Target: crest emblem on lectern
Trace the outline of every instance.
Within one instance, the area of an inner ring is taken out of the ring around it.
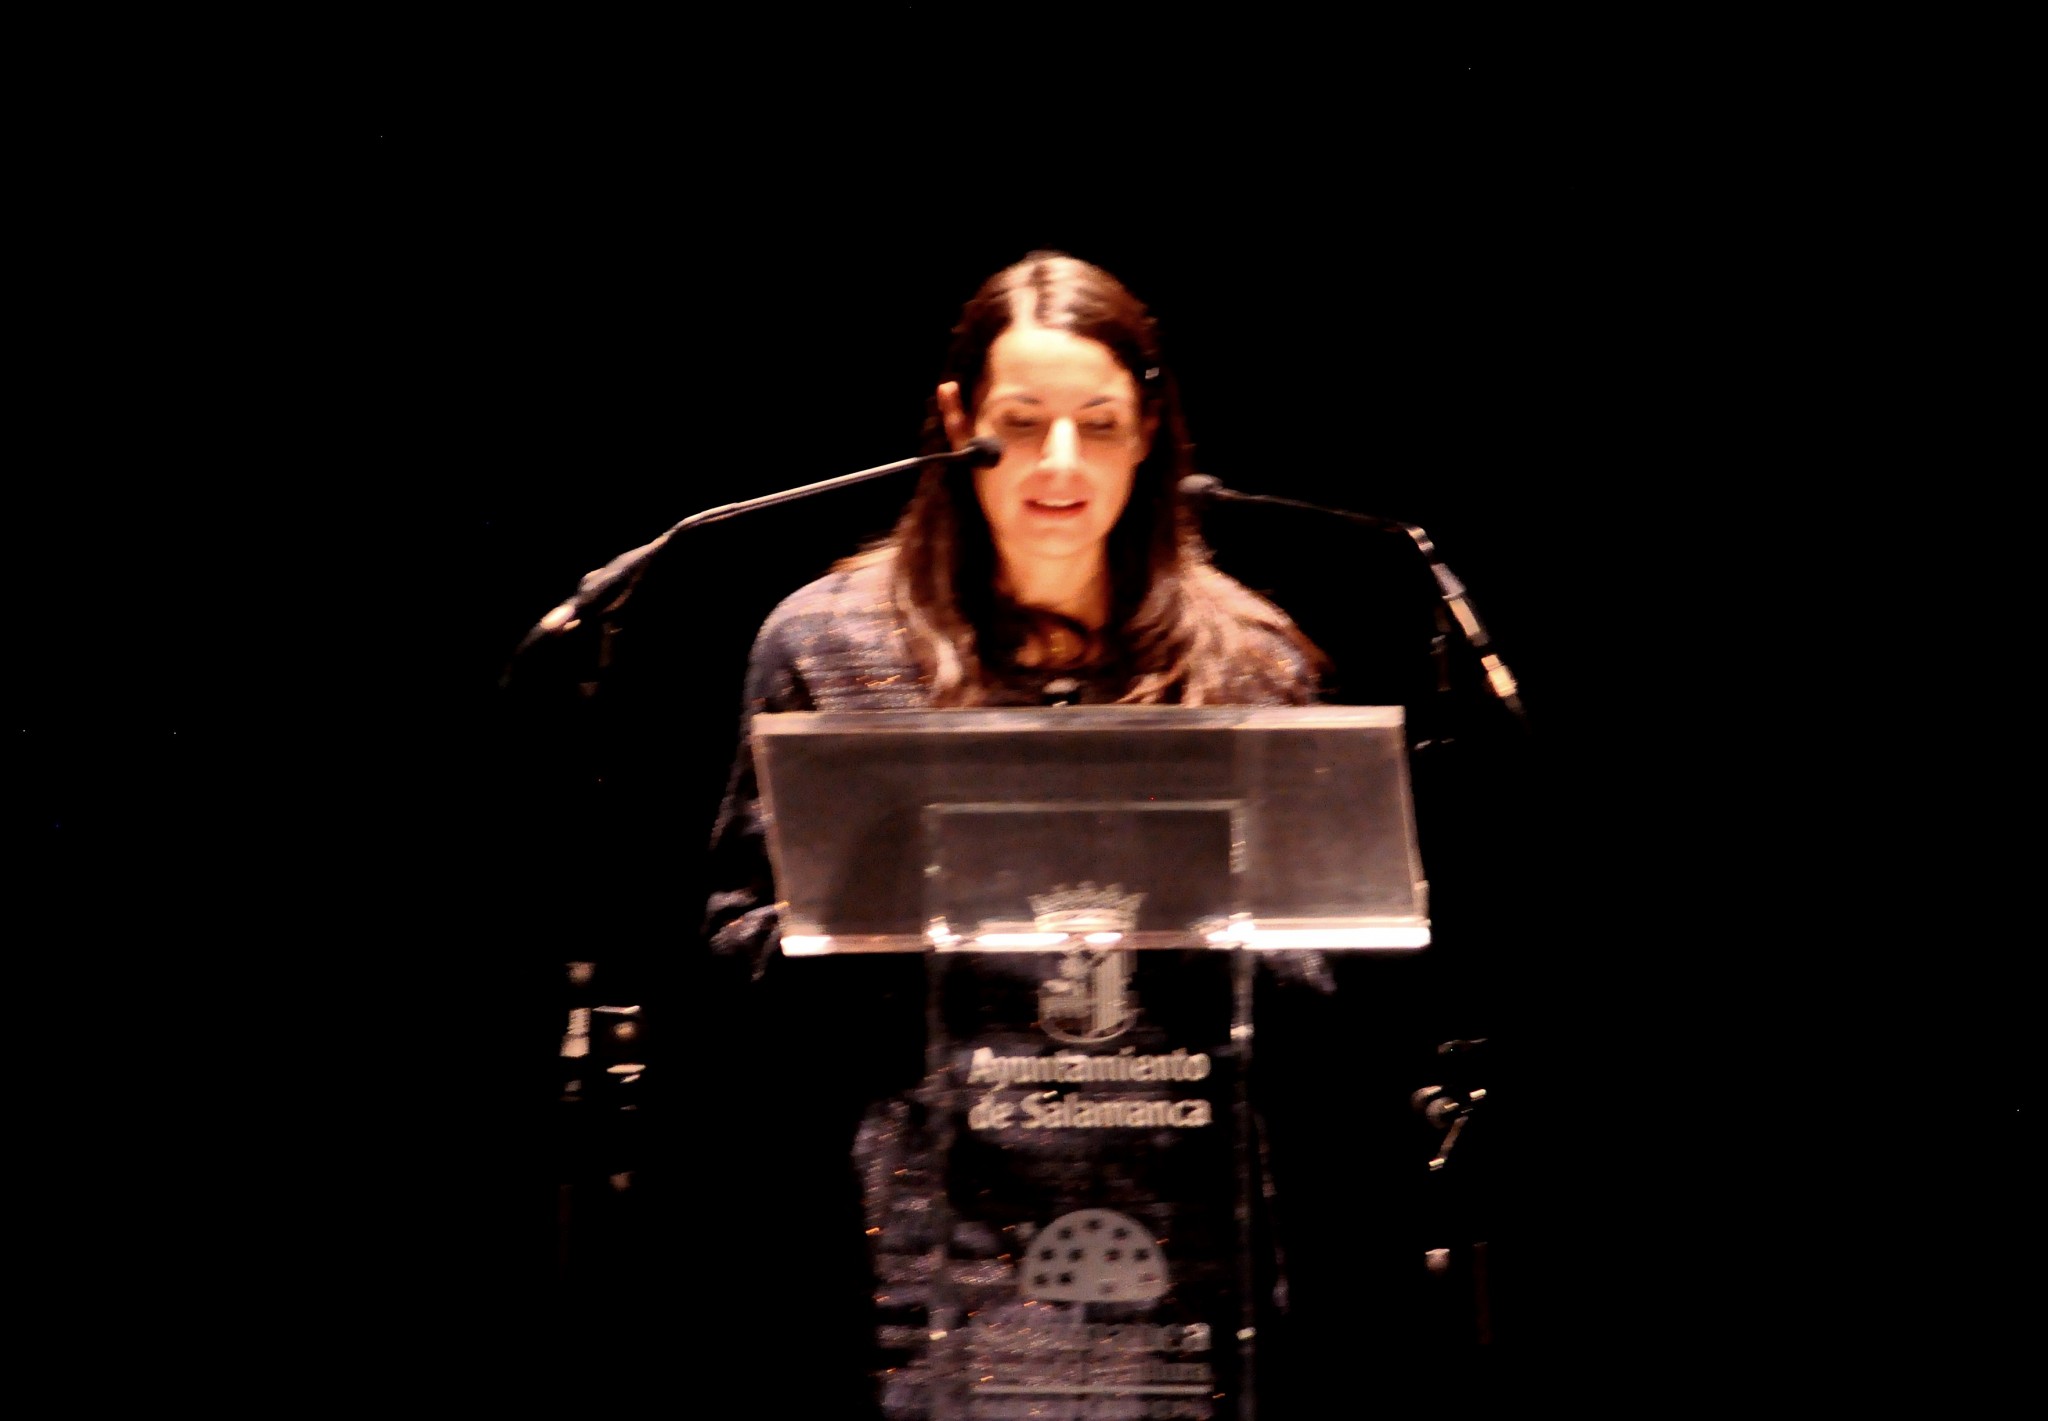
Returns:
[[[1119,883],[1100,887],[1086,881],[1075,887],[1062,886],[1048,893],[1030,895],[1036,931],[1082,938],[1082,944],[1063,953],[1056,973],[1039,986],[1039,1023],[1050,1037],[1069,1044],[1092,1044],[1112,1039],[1127,1030],[1137,1015],[1129,993],[1131,951],[1116,945],[1122,935],[1134,929],[1144,893],[1125,893]]]
[[[1020,1291],[1026,1299],[1042,1302],[1111,1303],[1155,1302],[1167,1292],[1167,1270],[1156,1240],[1145,1226],[1127,1214],[1108,1209],[1092,1208],[1071,1212],[1055,1219],[1032,1237],[1019,1270]]]

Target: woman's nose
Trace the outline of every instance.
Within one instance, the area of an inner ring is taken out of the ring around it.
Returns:
[[[1078,466],[1078,446],[1077,433],[1073,420],[1064,418],[1052,421],[1042,448],[1040,466],[1055,469],[1066,469]]]

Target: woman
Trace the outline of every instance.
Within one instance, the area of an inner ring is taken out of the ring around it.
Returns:
[[[938,453],[986,436],[1001,443],[1000,462],[976,472],[957,462],[930,468],[891,536],[781,603],[760,631],[748,669],[747,718],[766,713],[1063,704],[1299,705],[1315,698],[1321,656],[1282,612],[1212,567],[1177,492],[1193,466],[1176,390],[1145,309],[1108,272],[1069,257],[1039,252],[990,278],[965,307],[926,428],[927,450]],[[924,965],[915,958],[821,959],[783,968],[751,755],[744,728],[739,759],[714,835],[708,930],[714,951],[758,983],[727,1027],[758,1047],[742,1071],[775,1129],[753,1132],[739,1184],[769,1242],[752,1273],[763,1289],[750,1306],[769,1317],[787,1309],[792,1287],[806,1298],[806,1381],[827,1391],[817,1405],[850,1416],[873,1404],[857,1377],[871,1368],[913,1370],[919,1327],[888,1315],[905,1289],[869,1278],[889,1246],[890,1192],[921,1188],[917,1088],[923,1075]],[[830,1171],[844,1177],[850,1162],[860,1175],[864,1212],[831,1213]],[[1319,958],[1298,953],[1276,967],[1326,983]],[[923,1414],[895,1393],[889,1414]],[[848,1379],[845,1394],[824,1385],[830,1376]]]
[[[748,667],[747,714],[1061,703],[1302,704],[1314,699],[1321,656],[1282,612],[1211,566],[1178,489],[1194,466],[1174,380],[1162,363],[1152,317],[1112,275],[1075,258],[1041,252],[991,277],[965,306],[925,430],[928,453],[960,448],[978,435],[997,439],[1004,451],[995,467],[971,472],[958,463],[931,467],[890,538],[787,599],[764,624]],[[773,905],[743,730],[742,754],[714,836],[714,881],[734,885],[712,898],[709,923],[716,951],[746,953],[760,972],[774,947]]]

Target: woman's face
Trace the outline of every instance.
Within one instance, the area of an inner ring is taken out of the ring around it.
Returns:
[[[980,400],[969,418],[956,385],[943,385],[938,393],[949,436],[957,447],[976,435],[1000,440],[1004,453],[999,463],[976,473],[977,494],[1003,567],[1011,574],[1086,573],[1101,565],[1109,533],[1129,501],[1136,469],[1148,452],[1157,421],[1143,418],[1136,382],[1107,346],[1086,338],[1021,322],[1010,327],[990,347]]]

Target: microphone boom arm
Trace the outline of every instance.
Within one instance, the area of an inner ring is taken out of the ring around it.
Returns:
[[[512,655],[513,662],[544,637],[573,630],[589,608],[617,588],[617,595],[599,610],[604,614],[616,610],[630,596],[650,562],[679,533],[739,516],[936,462],[964,461],[972,467],[986,467],[1001,458],[1001,445],[986,437],[972,440],[962,449],[900,460],[746,500],[722,505],[687,516],[653,540],[623,553],[602,567],[584,575],[573,595],[552,609],[529,630]]]
[[[1473,606],[1468,590],[1443,560],[1429,535],[1419,525],[1315,504],[1282,496],[1251,494],[1229,489],[1211,475],[1193,475],[1183,481],[1183,492],[1193,499],[1273,505],[1340,518],[1360,526],[1399,532],[1411,540],[1428,565],[1443,604],[1457,624],[1474,653],[1478,656],[1491,691],[1520,720],[1527,721],[1516,681],[1501,656],[1493,649],[1491,639]]]

